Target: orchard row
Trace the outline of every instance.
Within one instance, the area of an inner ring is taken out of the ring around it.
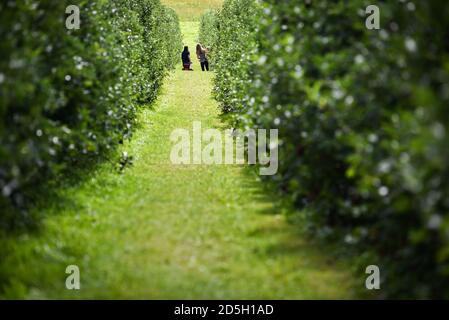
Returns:
[[[375,3],[363,0],[337,1],[316,0],[312,1],[227,0],[220,11],[207,13],[202,19],[201,42],[210,47],[216,73],[214,94],[231,125],[240,128],[279,129],[279,174],[265,178],[296,205],[302,226],[317,237],[340,242],[347,248],[346,252],[356,252],[362,267],[371,264],[380,266],[382,286],[380,296],[428,298],[432,297],[449,298],[449,152],[447,136],[449,132],[449,66],[448,61],[449,3],[433,0],[423,2],[401,1]],[[368,15],[366,9],[374,3],[379,10],[380,28],[368,28],[375,20],[376,9]]]
[[[146,106],[155,99],[166,73],[177,62],[178,52],[182,46],[179,24],[176,14],[156,0],[61,1],[4,1],[0,3],[0,34],[2,41],[0,65],[0,221],[1,227],[8,228],[33,221],[33,217],[29,217],[26,209],[32,201],[41,184],[49,178],[96,161],[130,136],[136,123],[136,114],[141,106]],[[82,27],[68,30],[66,9],[76,7],[81,11]]]

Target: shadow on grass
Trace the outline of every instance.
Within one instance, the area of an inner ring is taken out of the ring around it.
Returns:
[[[15,208],[2,213],[0,229],[0,253],[3,259],[0,259],[0,299],[4,298],[23,299],[28,296],[30,290],[38,283],[50,278],[49,282],[54,281],[52,277],[71,263],[61,261],[61,257],[70,257],[69,262],[76,259],[72,257],[77,257],[77,261],[82,260],[83,254],[83,247],[69,246],[56,249],[54,245],[40,244],[49,240],[44,237],[40,238],[46,231],[44,224],[46,219],[68,212],[86,212],[85,206],[75,198],[70,191],[83,186],[94,176],[97,176],[101,166],[110,162],[106,167],[112,171],[116,170],[115,161],[111,160],[119,157],[118,148],[95,159],[88,159],[78,166],[74,166],[69,170],[65,170],[54,176],[46,179],[42,177],[42,183],[28,186],[25,193],[26,205],[20,209]],[[24,272],[23,258],[46,264],[47,268],[41,273],[42,269]],[[29,245],[25,244],[29,239],[34,239]],[[48,262],[41,262],[47,258]],[[33,275],[39,278],[34,279]]]
[[[48,217],[47,213],[55,214],[66,209],[72,209],[78,211],[83,209],[81,204],[77,202],[64,191],[81,186],[95,174],[101,165],[109,162],[111,171],[117,170],[115,168],[120,159],[118,150],[116,149],[93,159],[87,159],[78,165],[63,170],[59,173],[52,176],[49,175],[41,177],[40,182],[28,186],[23,193],[24,205],[17,207],[8,206],[2,213],[0,220],[0,237],[6,237],[11,238],[20,236],[25,233],[34,234],[39,232],[44,219]]]
[[[123,169],[122,159],[119,151],[124,144],[124,141],[119,141],[111,150],[105,150],[98,155],[81,159],[73,163],[65,163],[65,168],[54,174],[45,173],[36,183],[26,186],[22,196],[24,204],[17,206],[0,203],[0,238],[19,236],[26,233],[35,233],[39,232],[42,222],[47,216],[43,212],[48,213],[50,210],[53,214],[67,208],[71,209],[82,210],[81,205],[77,203],[69,196],[62,191],[81,186],[97,172],[101,165],[108,163],[110,164],[110,170],[120,174]],[[152,103],[143,104],[137,116],[147,108],[153,108]],[[141,130],[145,123],[137,122],[134,127],[134,132]],[[133,138],[131,137],[125,142],[128,142]]]
[[[304,226],[304,212],[296,208],[287,195],[282,193],[274,182],[262,179],[257,179],[257,167],[244,167],[243,172],[247,178],[244,183],[252,198],[267,205],[256,212],[261,215],[270,215],[279,216],[286,220],[287,224],[276,224],[262,225],[248,234],[256,238],[274,236],[279,240],[262,248],[258,248],[258,253],[271,258],[278,259],[288,256],[297,258],[299,266],[306,266],[318,271],[340,270],[348,276],[348,281],[360,279],[356,287],[354,282],[350,284],[353,295],[360,298],[376,299],[376,295],[364,290],[364,274],[359,267],[356,254],[357,250],[352,250],[338,241],[330,241],[326,239],[320,239]]]

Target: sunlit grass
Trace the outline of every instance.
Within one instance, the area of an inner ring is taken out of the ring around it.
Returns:
[[[211,9],[211,10],[220,8],[224,0],[183,0],[185,1],[177,0],[162,0],[162,4],[163,3],[172,8],[177,12],[179,17],[181,21],[197,21],[200,17],[206,10]]]

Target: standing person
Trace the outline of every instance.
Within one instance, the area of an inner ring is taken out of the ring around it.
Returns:
[[[193,69],[191,67],[192,61],[191,63],[189,48],[188,50],[188,46],[185,46],[184,49],[183,53],[182,51],[182,56],[183,70],[193,71]]]
[[[201,64],[202,71],[206,71],[205,70],[209,71],[209,63],[207,57],[207,52],[208,52],[207,48],[204,48],[201,44],[197,44],[196,49],[196,53],[199,60]]]

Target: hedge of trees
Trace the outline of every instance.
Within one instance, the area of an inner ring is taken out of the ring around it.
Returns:
[[[211,67],[215,66],[214,59],[214,50],[216,45],[216,41],[218,34],[217,32],[210,32],[210,30],[216,30],[218,26],[216,17],[219,11],[213,10],[208,10],[201,16],[200,23],[199,40],[202,45],[209,49],[208,55],[208,59]]]
[[[214,45],[216,70],[215,95],[232,125],[242,127],[279,128],[280,142],[280,168],[278,174],[270,178],[298,206],[305,227],[318,237],[341,242],[359,253],[361,265],[375,264],[380,267],[382,280],[381,293],[387,297],[449,298],[449,150],[447,136],[449,132],[449,65],[448,61],[449,41],[449,3],[436,0],[420,1],[376,1],[380,9],[381,30],[368,30],[365,25],[367,7],[372,1],[359,0],[347,1],[275,1],[227,0],[222,10],[214,16],[216,28],[203,28],[203,32],[215,32]]]
[[[23,222],[26,218],[26,208],[29,202],[28,191],[37,190],[41,182],[73,167],[79,167],[107,152],[125,139],[129,138],[136,123],[136,114],[139,108],[146,105],[155,99],[167,70],[173,67],[182,46],[178,19],[174,11],[163,6],[158,0],[48,1],[4,1],[0,3],[0,113],[0,224],[4,227]],[[66,25],[66,8],[70,5],[77,5],[80,10],[80,29],[67,30]]]

